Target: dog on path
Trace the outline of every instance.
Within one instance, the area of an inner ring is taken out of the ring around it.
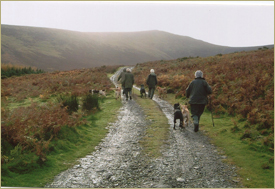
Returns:
[[[189,126],[188,125],[190,114],[188,108],[188,106],[186,105],[181,105],[183,118],[183,127]]]
[[[146,93],[144,85],[142,83],[140,90],[140,94],[142,99],[143,97],[143,93],[146,99]]]
[[[115,94],[116,100],[120,99],[121,101],[121,89],[123,88],[119,87],[115,87],[117,88],[111,88],[111,90],[114,90]]]
[[[174,129],[177,129],[175,128],[176,124],[176,120],[178,119],[180,120],[180,124],[179,127],[183,128],[183,115],[181,109],[181,107],[179,103],[175,103],[177,104],[174,104]]]

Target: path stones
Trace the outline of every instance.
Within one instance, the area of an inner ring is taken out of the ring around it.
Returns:
[[[225,164],[222,160],[226,158],[219,155],[217,150],[201,132],[194,133],[191,122],[185,130],[173,130],[173,108],[168,102],[158,99],[156,96],[152,99],[155,100],[166,116],[170,125],[170,137],[166,144],[163,146],[162,151],[163,156],[156,159],[152,159],[143,153],[139,142],[145,134],[147,123],[146,118],[141,107],[133,100],[129,101],[124,101],[116,122],[108,124],[109,133],[96,148],[96,151],[80,159],[78,164],[56,176],[53,182],[46,185],[45,187],[56,188],[67,188],[71,187],[76,188],[212,188],[241,187],[236,171],[236,167]],[[114,80],[115,76],[110,79]]]

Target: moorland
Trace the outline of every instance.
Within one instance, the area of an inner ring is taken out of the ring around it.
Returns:
[[[2,186],[42,186],[60,172],[75,164],[75,160],[94,150],[95,147],[107,133],[106,126],[110,121],[114,120],[121,103],[115,99],[112,89],[114,85],[109,78],[124,62],[119,62],[119,65],[93,67],[90,63],[95,60],[90,59],[85,66],[80,64],[78,69],[72,69],[67,60],[62,63],[58,61],[64,59],[63,54],[51,47],[55,40],[47,43],[49,33],[59,32],[63,36],[66,32],[78,34],[74,32],[36,29],[42,31],[37,33],[39,39],[45,39],[43,43],[36,43],[33,36],[25,35],[25,43],[10,37],[2,41],[2,54],[8,64],[14,58],[21,69],[24,64],[41,69],[45,68],[47,72],[8,77],[1,80],[1,180]],[[255,50],[225,53],[216,53],[205,57],[189,54],[175,57],[165,56],[157,60],[145,61],[136,59],[129,65],[134,65],[135,84],[139,86],[144,83],[151,68],[155,69],[160,87],[166,87],[169,92],[167,100],[171,103],[177,102],[186,103],[185,90],[190,82],[194,79],[194,72],[199,69],[203,71],[205,78],[212,88],[214,93],[208,98],[210,102],[205,110],[207,115],[212,113],[216,124],[214,129],[210,124],[204,123],[201,127],[216,145],[224,150],[232,163],[244,170],[254,170],[243,174],[243,182],[246,187],[274,187],[274,48],[263,47]],[[72,42],[68,44],[69,40],[63,41],[64,52],[72,48],[79,48],[79,51],[72,50],[68,52],[84,52],[80,46],[67,36]],[[88,92],[92,89],[106,89],[107,97],[93,96]],[[21,53],[6,45],[9,38],[11,45],[20,46]],[[254,179],[252,184],[246,182],[248,174]],[[34,52],[29,47],[32,43],[38,51]],[[38,61],[37,56],[44,58],[49,57],[42,61]],[[48,71],[67,67],[61,71]],[[82,34],[84,42],[88,34]],[[78,61],[74,60],[71,65],[76,65]],[[59,68],[51,66],[59,64]],[[242,152],[237,156],[234,152]],[[129,46],[124,46],[125,52]],[[62,46],[56,45],[57,50]],[[84,57],[81,53],[78,57]],[[93,66],[103,63],[99,62]],[[1,68],[5,68],[4,63]],[[89,52],[84,53],[88,56]],[[87,66],[90,68],[81,68]],[[103,41],[99,42],[104,45]],[[18,64],[21,60],[22,64]]]

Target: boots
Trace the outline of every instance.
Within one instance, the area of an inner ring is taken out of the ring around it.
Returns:
[[[199,124],[195,124],[194,127],[194,132],[198,132],[199,130]]]

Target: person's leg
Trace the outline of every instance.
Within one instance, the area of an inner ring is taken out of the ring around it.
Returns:
[[[154,94],[155,88],[151,88],[151,100],[153,98]]]
[[[128,100],[128,96],[129,90],[130,89],[126,88],[125,89],[126,100]]]
[[[205,107],[205,105],[203,104],[199,104],[198,109],[198,119],[200,122],[200,118],[204,111]]]
[[[148,97],[151,98],[151,88],[149,87],[148,93]]]
[[[130,100],[132,100],[132,88],[129,89]]]
[[[122,86],[123,91],[123,95],[125,95],[125,88],[126,87]]]
[[[191,104],[191,112],[194,124],[194,130],[196,133],[199,129],[199,124],[200,118],[204,111],[205,105],[203,104]]]
[[[194,131],[197,132],[199,129],[199,108],[198,104],[191,104],[191,115],[192,113],[191,117],[193,118],[194,127]]]

